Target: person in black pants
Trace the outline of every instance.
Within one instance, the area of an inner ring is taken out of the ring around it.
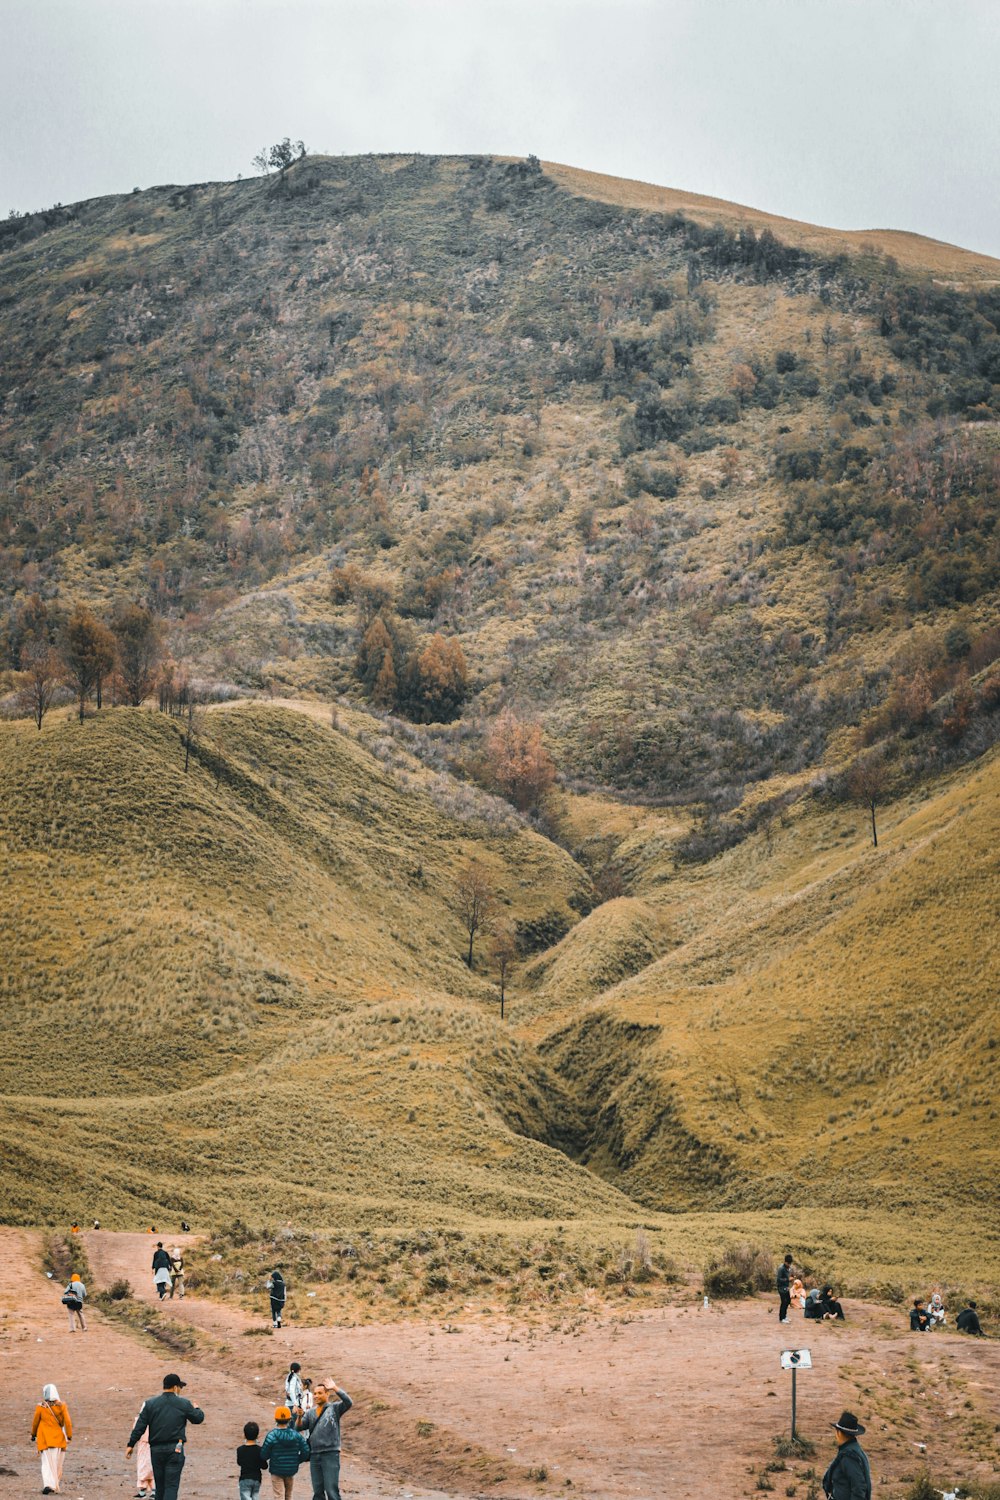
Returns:
[[[776,1286],[780,1297],[779,1316],[780,1322],[787,1323],[791,1296],[790,1287],[793,1258],[791,1254],[786,1254],[782,1263],[778,1268],[776,1275]]]
[[[287,1294],[286,1285],[280,1267],[276,1267],[272,1272],[266,1285],[270,1296],[272,1327],[278,1330],[282,1325],[282,1317]]]
[[[186,1423],[198,1425],[204,1421],[204,1412],[179,1393],[186,1384],[175,1372],[164,1376],[162,1394],[144,1401],[129,1438],[125,1457],[131,1457],[133,1449],[144,1432],[148,1433],[151,1461],[155,1487],[155,1500],[177,1500],[181,1475],[185,1461]]]

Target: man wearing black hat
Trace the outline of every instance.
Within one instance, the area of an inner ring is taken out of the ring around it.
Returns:
[[[201,1424],[204,1420],[204,1412],[179,1393],[187,1384],[175,1372],[164,1376],[162,1394],[148,1399],[143,1404],[129,1438],[126,1456],[131,1457],[133,1449],[144,1432],[148,1432],[152,1468],[155,1486],[155,1500],[177,1500],[181,1475],[185,1460],[186,1423]]]
[[[852,1412],[844,1411],[838,1422],[833,1423],[838,1451],[823,1477],[823,1491],[830,1500],[871,1500],[872,1492],[871,1473],[867,1456],[856,1439],[866,1431]]]

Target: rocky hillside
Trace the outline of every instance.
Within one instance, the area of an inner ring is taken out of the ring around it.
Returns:
[[[359,678],[357,648],[374,606],[387,623],[395,670],[376,695],[383,706],[414,714],[405,668],[435,633],[461,645],[468,680],[446,709],[417,699],[418,717],[460,714],[471,728],[507,703],[541,719],[563,772],[576,780],[730,807],[751,782],[821,764],[841,728],[867,722],[868,739],[949,715],[956,686],[971,694],[960,740],[981,706],[976,679],[997,655],[1000,264],[912,236],[852,238],[529,160],[309,157],[272,179],[151,190],[57,209],[0,227],[0,411],[0,563],[8,668],[19,667],[25,602],[36,592],[58,609],[138,597],[168,623],[172,654],[204,680],[298,692],[372,693],[385,647]]]

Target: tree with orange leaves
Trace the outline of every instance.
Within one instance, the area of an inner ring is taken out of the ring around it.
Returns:
[[[485,754],[487,777],[496,790],[524,813],[536,807],[555,781],[555,763],[543,744],[541,727],[538,722],[521,721],[508,707],[495,720],[486,737]]]

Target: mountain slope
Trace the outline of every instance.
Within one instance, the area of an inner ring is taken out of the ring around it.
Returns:
[[[138,594],[166,618],[173,655],[201,677],[292,692],[358,692],[357,649],[365,618],[339,577],[374,579],[394,617],[395,679],[436,630],[459,641],[469,665],[468,729],[509,701],[540,717],[567,773],[599,784],[727,806],[752,782],[821,763],[838,731],[890,697],[899,675],[937,674],[935,698],[955,684],[966,644],[988,659],[998,620],[1000,561],[996,475],[1000,403],[1000,290],[963,272],[963,289],[936,286],[933,245],[905,272],[874,252],[854,256],[803,226],[784,243],[743,209],[699,206],[533,162],[403,157],[306,159],[276,179],[161,189],[76,205],[6,227],[0,240],[2,379],[0,529],[8,665],[21,666],[23,608],[39,589],[55,612],[82,598],[101,608]],[[919,662],[911,652],[913,626],[926,630]]]

